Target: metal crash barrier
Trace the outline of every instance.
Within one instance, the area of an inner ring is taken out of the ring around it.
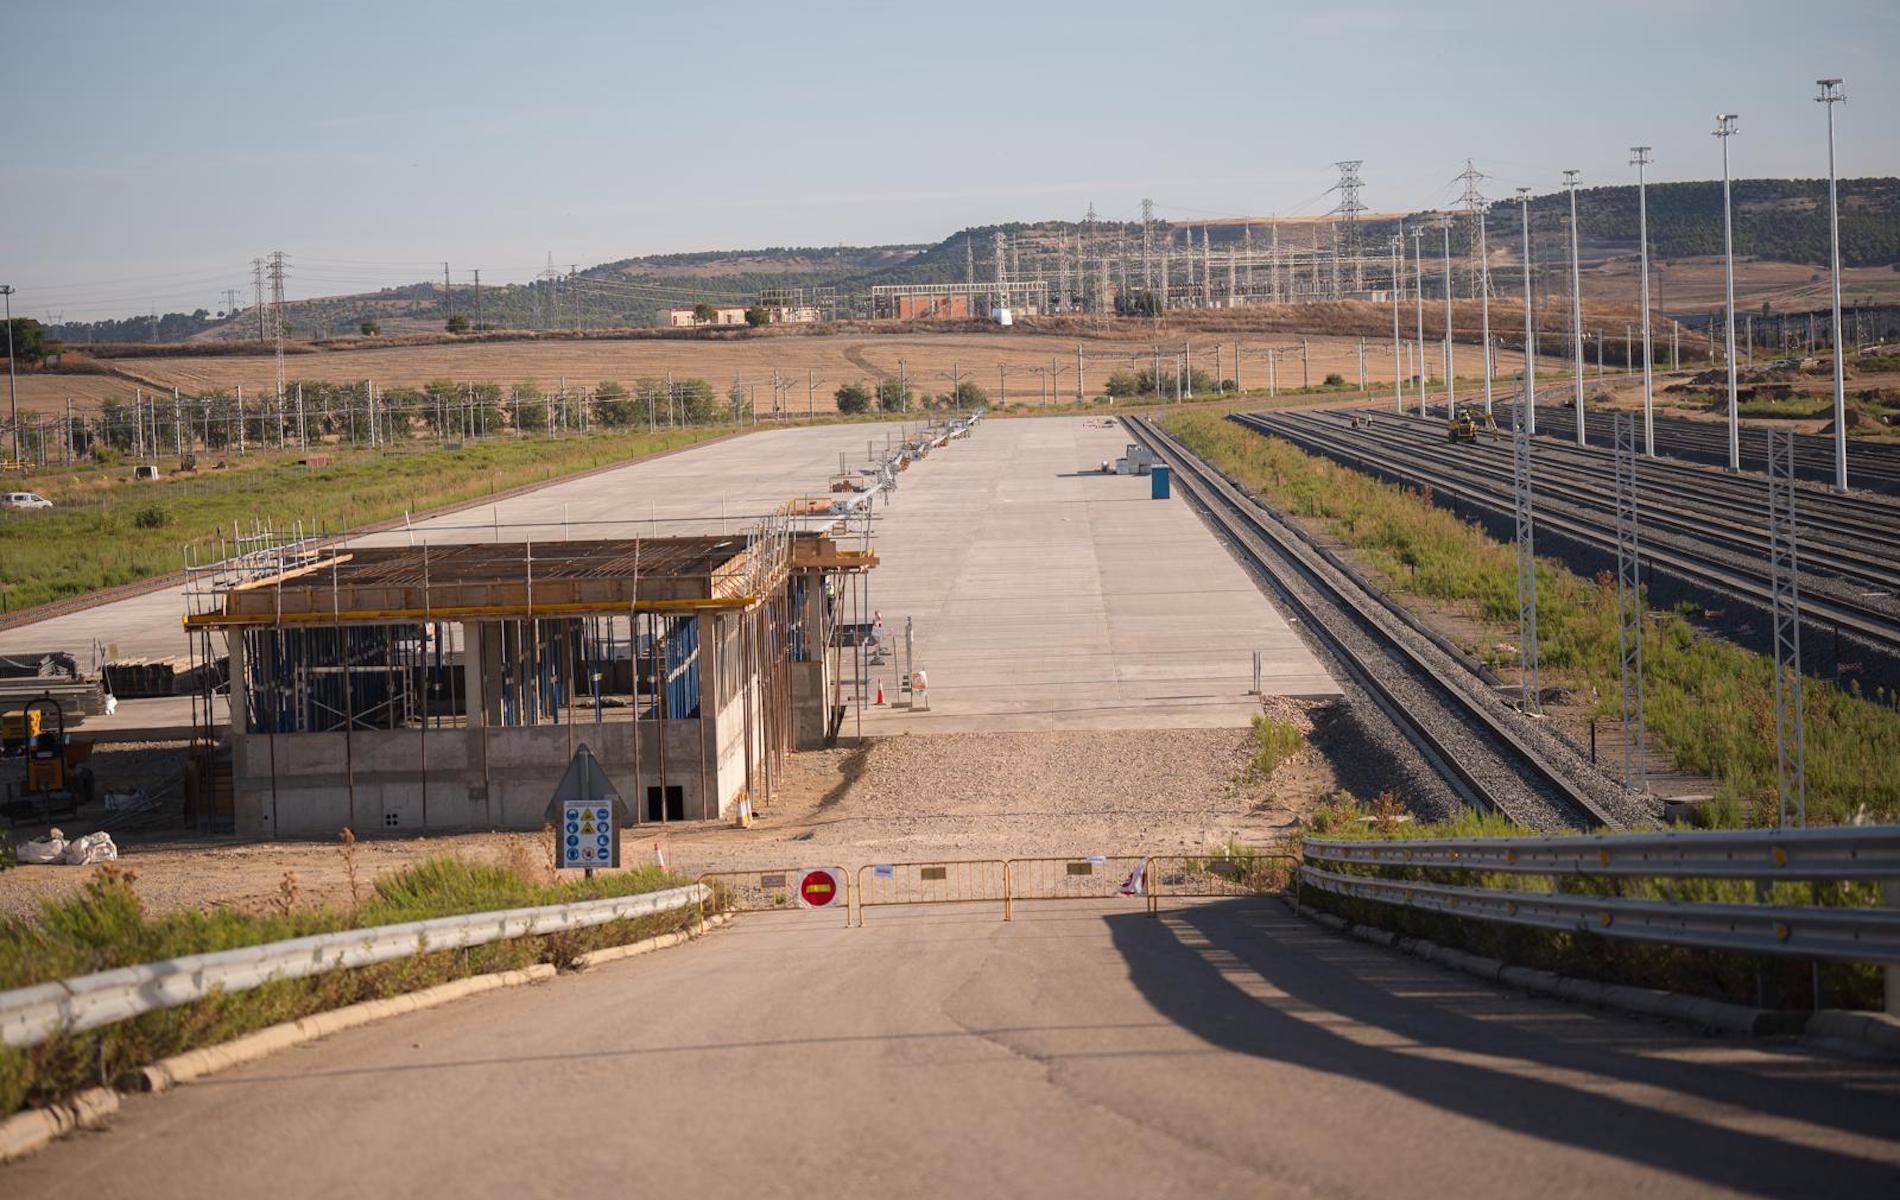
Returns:
[[[1000,903],[1005,921],[1011,919],[1009,866],[1004,860],[959,860],[951,861],[869,864],[860,868],[856,878],[857,924],[862,927],[866,907],[955,903]]]

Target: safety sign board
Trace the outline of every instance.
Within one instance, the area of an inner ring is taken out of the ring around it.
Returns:
[[[844,899],[845,891],[842,873],[831,868],[811,868],[800,873],[797,892],[799,902],[802,906],[812,908],[826,908]]]
[[[588,869],[620,866],[618,827],[625,814],[619,796],[585,743],[579,745],[550,803],[548,818],[554,825],[557,837],[556,866],[561,869]]]

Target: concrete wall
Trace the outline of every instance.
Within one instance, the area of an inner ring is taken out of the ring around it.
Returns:
[[[664,783],[681,788],[686,820],[722,816],[730,798],[743,789],[743,764],[734,753],[724,756],[726,778],[716,771],[711,729],[702,752],[700,721],[639,722],[639,777],[634,774],[633,721],[575,725],[431,730],[426,737],[419,731],[358,731],[350,734],[234,735],[238,832],[256,835],[331,837],[347,825],[361,837],[435,831],[497,828],[536,830],[544,824],[546,807],[578,744],[586,744],[637,818],[645,817],[646,787],[661,785],[664,738]]]

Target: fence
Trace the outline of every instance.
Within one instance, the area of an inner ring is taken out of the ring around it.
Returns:
[[[1416,841],[1306,841],[1299,874],[1301,885],[1328,894],[1473,919],[1716,951],[1886,965],[1888,1010],[1900,1012],[1900,826]],[[1823,905],[1815,901],[1823,884],[1867,884],[1834,891],[1862,904]],[[1548,877],[1549,891],[1514,884],[1524,876]],[[1719,899],[1677,898],[1689,890],[1718,893]],[[1790,898],[1805,890],[1778,885],[1808,884],[1806,904]],[[1652,891],[1658,895],[1628,897],[1625,890]],[[1714,881],[1691,889],[1676,881]]]
[[[111,970],[0,993],[0,1043],[28,1047],[54,1038],[204,999],[212,994],[245,991],[278,979],[294,979],[426,953],[583,928],[681,909],[703,902],[705,888],[693,885],[658,892],[557,905],[472,914],[337,932]]]
[[[843,903],[836,906],[844,911],[846,927],[851,925],[852,900],[850,874],[841,867],[774,868],[754,871],[707,872],[699,876],[698,883],[707,890],[702,902],[702,918],[706,904],[728,912],[792,911],[804,907],[818,907],[829,911],[837,901],[835,897],[821,906],[802,905],[799,894],[800,880],[809,872],[819,869],[831,871],[844,890]]]
[[[864,911],[867,907],[959,903],[1001,903],[1004,920],[1012,920],[1010,866],[1004,860],[962,860],[958,861],[873,864],[860,867],[856,878],[857,924],[862,927]]]

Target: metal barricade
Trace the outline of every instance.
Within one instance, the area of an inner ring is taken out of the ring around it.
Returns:
[[[1117,856],[1090,855],[1065,858],[1012,859],[1008,861],[1010,908],[1012,917],[1015,903],[1022,900],[1102,900],[1141,895],[1140,891],[1123,889],[1138,886],[1146,858],[1139,855]]]
[[[804,906],[818,910],[817,906],[801,905],[799,890],[801,878],[814,869],[829,870],[836,876],[845,894],[821,908],[830,910],[834,904],[844,912],[846,928],[851,925],[851,882],[849,872],[841,868],[830,867],[816,868],[808,866],[750,871],[706,872],[697,879],[711,890],[710,898],[702,902],[702,921],[707,911],[730,912],[795,911]]]
[[[1237,852],[1225,851],[1202,855],[1155,856],[1149,860],[1143,888],[1149,913],[1158,913],[1161,899],[1172,897],[1211,897],[1260,895],[1284,891],[1290,885],[1299,864],[1297,852],[1289,845]]]
[[[865,908],[883,906],[993,902],[1002,904],[1004,920],[1010,920],[1009,870],[1004,860],[942,860],[934,862],[867,864],[858,870],[856,882],[858,927],[863,927]]]

